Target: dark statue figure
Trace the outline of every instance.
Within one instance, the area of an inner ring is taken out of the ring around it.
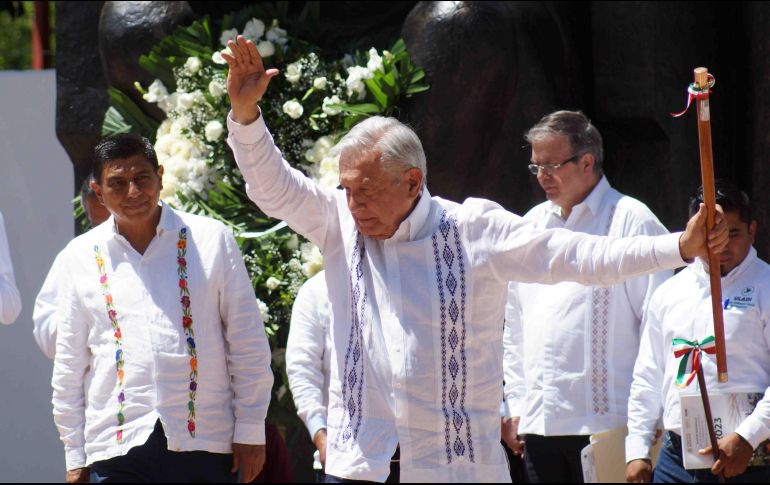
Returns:
[[[530,155],[522,134],[544,114],[557,109],[580,109],[586,113],[603,133],[605,146],[605,171],[614,187],[647,203],[671,230],[683,228],[687,196],[700,184],[696,124],[691,114],[675,120],[668,113],[681,110],[693,68],[704,64],[718,78],[712,99],[715,170],[718,177],[733,178],[752,195],[761,222],[770,220],[770,193],[760,189],[770,183],[770,169],[763,159],[770,146],[766,135],[770,119],[763,94],[770,50],[765,27],[770,16],[770,6],[754,3],[704,4],[659,2],[631,2],[620,5],[604,2],[320,2],[320,26],[299,33],[330,51],[372,45],[383,49],[401,32],[416,63],[425,69],[432,89],[414,97],[400,116],[415,125],[428,155],[430,192],[454,200],[477,195],[495,200],[521,214],[543,199],[542,192],[525,168]],[[129,82],[152,80],[139,67],[136,59],[175,27],[207,14],[215,18],[249,4],[246,2],[57,2],[58,85],[57,134],[74,162],[78,184],[87,171],[87,154],[100,135],[100,127],[107,104],[106,88],[109,84],[132,94]],[[770,223],[759,226],[757,245],[761,257],[770,257]],[[287,26],[307,2],[290,2]],[[151,114],[159,114],[136,94],[134,98]],[[98,45],[104,67],[96,58],[93,46]]]

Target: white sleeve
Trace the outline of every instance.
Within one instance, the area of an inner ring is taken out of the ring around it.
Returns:
[[[523,331],[521,309],[519,298],[518,286],[517,282],[510,282],[508,288],[508,295],[505,312],[504,345],[504,358],[503,362],[505,389],[504,393],[505,399],[504,409],[506,418],[522,416],[524,404],[523,402],[525,391],[524,364]]]
[[[770,387],[768,387],[763,397],[757,405],[751,415],[746,418],[735,431],[756,449],[762,442],[770,437]],[[763,305],[761,316],[761,324],[763,325],[765,341],[768,353],[770,351],[770,309]]]
[[[664,376],[666,362],[663,353],[662,321],[664,316],[658,314],[657,302],[661,295],[659,290],[653,297],[649,306],[645,312],[642,324],[643,328],[638,355],[635,364],[628,406],[628,434],[625,441],[626,457],[626,462],[638,459],[651,459],[650,450],[655,437],[657,425],[663,412],[663,398],[661,388]]]
[[[267,215],[286,221],[290,227],[313,242],[324,252],[326,247],[327,237],[339,224],[336,199],[334,192],[323,189],[299,171],[293,168],[285,161],[267,129],[262,115],[250,125],[240,125],[228,115],[227,121],[229,133],[227,142],[233,151],[236,162],[246,182],[247,195]]]
[[[622,282],[631,277],[686,265],[679,252],[679,240],[681,233],[657,236],[642,236],[619,238],[595,236],[563,229],[539,229],[533,224],[489,201],[474,201],[469,204],[470,198],[464,205],[468,210],[466,227],[473,245],[472,250],[480,261],[486,261],[499,280],[549,284],[565,281],[571,281],[590,286],[608,286]]]
[[[7,324],[12,324],[17,318],[21,311],[21,297],[16,285],[11,257],[2,213],[0,213],[0,323]]]
[[[36,299],[32,317],[34,322],[33,335],[39,347],[48,358],[53,360],[55,354],[57,334],[55,316],[58,305],[59,295],[63,291],[64,281],[59,268],[61,261],[61,252],[54,261]]]
[[[84,383],[86,372],[90,364],[91,356],[88,344],[89,324],[88,315],[73,287],[69,287],[67,293],[60,295],[59,309],[55,314],[58,331],[52,378],[53,397],[52,399],[54,420],[65,447],[66,469],[70,470],[86,466],[85,441],[84,435],[85,423],[85,398]]]
[[[265,420],[271,396],[273,377],[271,366],[271,353],[255,294],[240,251],[232,234],[223,229],[223,285],[219,298],[220,313],[224,327],[224,336],[227,343],[227,364],[231,379],[231,387],[233,391],[233,409],[235,418],[234,443],[249,444],[265,444]]]
[[[312,439],[318,430],[326,427],[327,412],[324,397],[328,390],[324,388],[325,375],[330,369],[324,369],[324,357],[329,327],[328,297],[325,290],[326,286],[323,273],[319,273],[303,285],[298,293],[293,306],[286,351],[286,366],[290,388],[299,416],[305,424]]]

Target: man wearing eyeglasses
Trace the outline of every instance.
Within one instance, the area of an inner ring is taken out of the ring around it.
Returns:
[[[505,350],[505,416],[503,420],[503,438],[514,453],[524,453],[528,478],[534,482],[582,482],[581,451],[589,442],[589,436],[625,426],[632,373],[639,340],[642,309],[655,288],[672,274],[669,270],[651,275],[637,277],[611,287],[595,288],[569,282],[553,285],[510,283],[506,315]],[[530,172],[535,175],[548,200],[529,211],[524,217],[542,228],[563,228],[596,235],[625,236],[666,234],[667,230],[644,204],[613,189],[602,172],[603,152],[601,134],[581,112],[557,111],[542,118],[524,137],[531,145]]]

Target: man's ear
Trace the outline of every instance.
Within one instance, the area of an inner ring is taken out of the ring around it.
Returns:
[[[103,205],[103,198],[102,194],[101,185],[94,180],[90,181],[90,186],[100,203]]]
[[[407,172],[409,192],[409,196],[415,197],[418,195],[422,187],[424,178],[421,170],[415,167],[411,167]]]

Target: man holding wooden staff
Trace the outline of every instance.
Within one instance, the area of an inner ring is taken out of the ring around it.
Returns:
[[[713,334],[709,282],[709,266],[706,259],[700,257],[683,271],[667,281],[655,292],[646,311],[641,345],[635,366],[628,411],[629,434],[626,440],[627,480],[631,482],[674,482],[717,481],[714,475],[723,474],[728,481],[770,483],[770,451],[767,440],[770,436],[770,294],[770,265],[759,259],[753,246],[756,225],[748,196],[731,184],[717,181],[715,201],[723,207],[730,237],[727,249],[719,255],[726,341],[729,355],[730,379],[728,383],[718,383],[716,360],[713,355]],[[695,384],[688,386],[701,364],[709,391],[719,442],[719,458],[708,471],[710,447],[693,448],[683,461],[682,434],[686,445],[697,438],[690,428],[700,404],[699,399],[689,400],[686,396],[697,392]],[[662,449],[654,473],[650,459],[650,450],[661,417],[665,433]],[[729,423],[730,419],[715,404],[723,395],[738,413],[734,429]],[[691,200],[690,213],[696,212],[703,199],[702,188]],[[697,462],[700,455],[707,468],[685,469],[686,461]],[[696,402],[691,408],[680,401]]]

